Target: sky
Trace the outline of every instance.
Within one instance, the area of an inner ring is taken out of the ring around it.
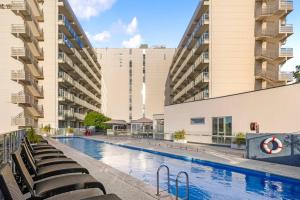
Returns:
[[[94,47],[105,48],[105,47],[114,48],[124,47],[129,48],[139,47],[143,42],[151,46],[156,45],[164,45],[171,48],[177,47],[200,0],[83,0],[69,0],[73,9],[86,33]],[[294,58],[290,60],[282,67],[282,71],[294,71],[296,65],[300,65],[300,0],[294,0],[294,11],[288,17],[287,24],[294,24],[294,35],[290,37],[284,47],[290,47],[294,48]]]

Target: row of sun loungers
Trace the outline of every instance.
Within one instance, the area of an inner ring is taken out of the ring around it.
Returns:
[[[88,170],[80,165],[75,161],[65,156],[61,151],[50,145],[45,141],[42,143],[34,145],[30,144],[26,136],[20,148],[12,154],[13,167],[8,163],[0,165],[0,200],[1,198],[1,192],[5,200],[24,200],[29,199],[38,200],[42,199],[53,200],[121,200],[116,194],[106,194],[105,186],[90,175]]]

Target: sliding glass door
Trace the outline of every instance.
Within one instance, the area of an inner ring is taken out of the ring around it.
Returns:
[[[213,124],[211,125],[213,126],[212,139],[213,143],[220,144],[229,144],[231,143],[232,131],[232,117],[214,117],[212,120]]]

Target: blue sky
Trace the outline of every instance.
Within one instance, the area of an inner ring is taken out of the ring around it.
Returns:
[[[142,43],[147,43],[149,46],[162,44],[168,47],[176,47],[181,39],[199,1],[200,0],[83,0],[69,0],[83,27],[91,41],[94,47],[117,47],[137,47]],[[294,25],[294,30],[295,34],[290,38],[285,46],[294,48],[294,59],[290,60],[283,66],[282,70],[293,71],[295,66],[300,64],[300,0],[294,0],[294,5],[295,9],[293,13],[288,16],[288,23]]]

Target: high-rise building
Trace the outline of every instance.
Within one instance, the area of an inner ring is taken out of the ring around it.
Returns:
[[[293,2],[289,0],[233,0],[229,1],[219,0],[201,0],[177,49],[171,66],[170,75],[171,101],[167,104],[175,104],[227,95],[284,85],[287,83],[280,79],[280,66],[293,56],[293,49],[289,48],[281,48],[286,40],[293,32],[293,26],[286,23],[286,17],[293,9]]]
[[[171,64],[175,50],[163,47],[154,47],[149,49],[147,45],[143,45],[139,48],[128,49],[126,48],[116,49],[112,48],[96,49],[98,55],[98,59],[102,67],[102,71],[103,77],[102,81],[103,111],[106,115],[114,119],[123,120],[130,122],[144,117],[152,119],[154,114],[163,114],[164,112],[165,99],[168,95],[165,87],[168,77],[169,68]]]
[[[101,68],[94,50],[83,30],[67,0],[53,0],[49,1],[35,0],[8,1],[4,2],[0,15],[3,20],[0,22],[1,30],[1,44],[0,51],[3,58],[0,62],[2,71],[1,76],[1,88],[0,104],[2,111],[7,114],[1,118],[1,132],[21,127],[35,127],[49,125],[53,128],[81,127],[84,117],[87,112],[94,111],[101,112]]]

